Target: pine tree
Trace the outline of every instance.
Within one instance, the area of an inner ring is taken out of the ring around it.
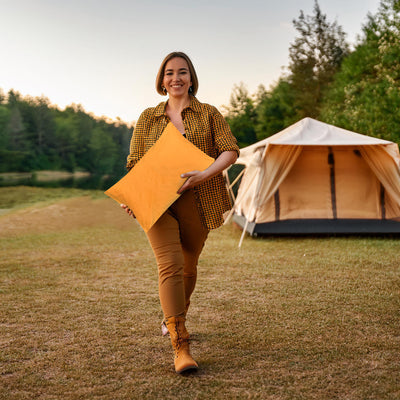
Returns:
[[[349,51],[349,47],[345,40],[345,34],[336,21],[332,23],[328,22],[326,15],[321,12],[318,2],[315,0],[314,10],[314,14],[310,16],[305,16],[302,10],[298,19],[293,20],[294,26],[300,35],[295,40],[289,49],[290,57],[289,69],[291,73],[289,78],[295,94],[295,106],[298,111],[298,116],[302,118],[307,116],[312,117],[318,117],[321,102],[324,92],[332,81],[334,75],[339,68],[343,59]]]
[[[226,119],[233,133],[237,139],[240,147],[246,146],[257,141],[255,130],[256,111],[254,102],[250,96],[247,89],[243,83],[239,85],[235,85],[230,98],[230,105],[225,108],[227,112]]]

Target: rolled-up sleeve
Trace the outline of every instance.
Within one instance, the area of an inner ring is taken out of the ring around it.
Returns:
[[[226,121],[220,112],[214,107],[212,107],[212,128],[215,142],[215,146],[218,156],[225,151],[235,151],[239,157],[240,151],[236,139],[232,133],[228,123]]]

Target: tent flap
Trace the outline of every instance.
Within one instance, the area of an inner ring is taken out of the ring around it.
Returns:
[[[400,216],[400,172],[395,162],[385,150],[385,148],[373,146],[360,147],[360,153],[368,165],[382,184],[384,188],[389,195],[389,206],[392,211],[396,212],[397,207],[397,215],[388,215],[389,219],[391,217],[395,218]]]
[[[275,146],[270,145],[265,152],[264,157],[264,170],[262,176],[262,184],[260,187],[254,206],[255,206],[253,218],[249,220],[252,221],[257,220],[257,216],[277,190],[292,168],[301,152],[301,146]]]

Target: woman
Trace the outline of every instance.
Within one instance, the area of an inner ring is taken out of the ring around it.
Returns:
[[[169,121],[190,141],[216,161],[204,171],[188,171],[180,176],[187,179],[178,192],[181,196],[160,218],[147,233],[148,239],[155,255],[158,267],[160,301],[164,315],[163,326],[168,330],[175,353],[175,369],[177,373],[198,368],[189,351],[189,335],[185,326],[185,322],[191,295],[195,287],[197,274],[197,263],[209,231],[220,226],[223,221],[222,214],[231,207],[221,172],[236,161],[239,151],[236,141],[223,117],[215,107],[201,103],[195,98],[198,88],[198,79],[192,63],[186,54],[179,52],[173,52],[166,56],[161,65],[156,80],[156,89],[159,94],[169,96],[168,100],[155,107],[146,109],[140,116],[132,136],[127,166],[130,170],[158,139]],[[127,206],[121,205],[132,216],[132,212]]]

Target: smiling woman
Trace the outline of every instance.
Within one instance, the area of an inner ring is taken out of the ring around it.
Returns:
[[[198,79],[192,63],[186,53],[174,52],[166,56],[160,67],[156,81],[156,88],[158,93],[169,96],[168,100],[144,111],[139,118],[132,136],[127,168],[131,169],[158,140],[168,123],[172,122],[185,138],[215,160],[208,168],[202,171],[195,170],[182,173],[181,178],[188,178],[178,192],[181,195],[155,223],[146,234],[155,255],[158,267],[160,300],[164,315],[162,326],[164,336],[169,333],[175,353],[175,369],[178,374],[190,370],[195,370],[199,367],[189,353],[189,335],[185,326],[191,295],[195,287],[197,275],[197,263],[210,229],[219,227],[223,221],[222,215],[231,207],[221,172],[235,161],[240,151],[227,123],[215,107],[201,103],[195,97],[198,87]],[[125,205],[121,206],[133,217],[132,211]]]
[[[164,76],[162,82],[162,88],[163,94],[169,93],[170,98],[186,98],[186,94],[193,92],[191,76],[188,64],[186,60],[180,57],[174,57],[166,63]],[[179,108],[174,109],[173,106],[168,106],[168,113],[171,121],[178,129],[183,134],[185,134],[185,130],[182,119],[180,116]]]

